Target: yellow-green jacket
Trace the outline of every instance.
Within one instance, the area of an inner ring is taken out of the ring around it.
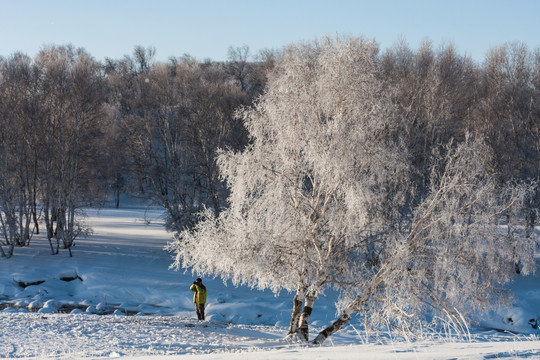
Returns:
[[[206,302],[207,296],[206,287],[203,285],[192,284],[190,288],[190,290],[194,292],[193,302],[196,303],[201,304],[205,304]]]

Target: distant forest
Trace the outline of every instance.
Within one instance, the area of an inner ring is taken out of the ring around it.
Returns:
[[[195,226],[198,212],[211,208],[216,214],[226,208],[229,191],[218,170],[216,156],[221,149],[241,151],[253,140],[238,113],[239,109],[257,106],[257,99],[267,91],[267,85],[276,74],[276,65],[288,49],[266,50],[252,56],[248,46],[230,47],[228,60],[224,62],[200,61],[189,56],[173,58],[166,62],[154,61],[154,48],[136,47],[130,56],[98,62],[82,48],[55,45],[45,47],[33,58],[19,52],[0,58],[0,257],[11,257],[16,247],[30,245],[33,234],[46,233],[53,255],[66,248],[70,253],[75,239],[89,231],[80,218],[84,207],[99,206],[113,198],[118,206],[121,193],[144,198],[165,207],[169,230],[177,231]],[[481,63],[456,52],[454,45],[436,46],[427,41],[416,50],[401,42],[377,54],[377,80],[396,111],[391,115],[405,121],[406,129],[398,136],[413,158],[416,197],[428,189],[432,155],[452,141],[459,143],[469,134],[484,139],[493,151],[492,172],[500,183],[525,181],[533,184],[540,179],[540,49],[531,50],[521,43],[509,43],[493,48]],[[528,222],[536,224],[536,212],[540,207],[539,187],[535,185],[536,190],[528,199]]]

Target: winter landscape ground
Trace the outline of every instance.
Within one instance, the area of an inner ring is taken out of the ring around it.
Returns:
[[[30,247],[18,249],[12,259],[0,259],[0,358],[37,359],[93,359],[112,358],[155,359],[445,359],[540,358],[540,331],[533,327],[540,312],[540,280],[539,276],[523,277],[510,285],[516,294],[514,305],[486,316],[485,321],[471,325],[469,334],[459,335],[454,332],[452,323],[436,332],[428,329],[422,339],[404,339],[392,332],[367,333],[358,318],[333,336],[321,348],[283,340],[290,316],[292,294],[272,294],[243,287],[237,288],[218,279],[204,279],[208,290],[207,321],[198,322],[191,302],[192,294],[189,290],[194,274],[170,271],[171,255],[162,249],[171,236],[163,230],[162,210],[132,206],[119,209],[88,209],[86,221],[94,231],[90,237],[77,241],[71,259],[66,252],[51,257],[48,244],[42,236],[34,236]],[[316,303],[312,318],[311,337],[335,320],[334,294],[328,293]]]

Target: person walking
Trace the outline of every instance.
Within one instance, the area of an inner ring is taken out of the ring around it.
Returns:
[[[195,282],[191,285],[190,290],[194,292],[193,303],[194,301],[196,309],[198,320],[205,320],[205,305],[207,297],[207,293],[205,285],[202,282],[202,278],[197,278]]]

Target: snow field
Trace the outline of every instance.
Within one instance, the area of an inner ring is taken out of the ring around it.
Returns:
[[[481,326],[472,327],[470,338],[435,333],[420,341],[408,342],[391,333],[366,333],[357,320],[327,340],[323,347],[308,347],[304,344],[285,341],[293,295],[284,293],[278,295],[225,284],[218,279],[203,279],[209,291],[207,310],[208,321],[197,323],[189,289],[195,276],[189,273],[175,272],[168,268],[172,261],[171,255],[162,249],[171,236],[162,229],[161,210],[119,209],[88,210],[87,222],[95,231],[91,237],[77,241],[70,259],[66,251],[52,257],[46,241],[41,235],[34,238],[30,247],[17,249],[13,258],[0,260],[0,358],[35,359],[101,359],[105,358],[162,359],[216,359],[462,359],[513,358],[540,359],[540,343],[538,333],[527,321],[536,316],[540,297],[537,277],[519,278],[512,286],[517,295],[514,306],[491,314]],[[329,292],[316,302],[312,317],[310,338],[334,320],[334,294]],[[42,282],[22,288],[17,282]],[[503,331],[488,330],[494,327]]]

